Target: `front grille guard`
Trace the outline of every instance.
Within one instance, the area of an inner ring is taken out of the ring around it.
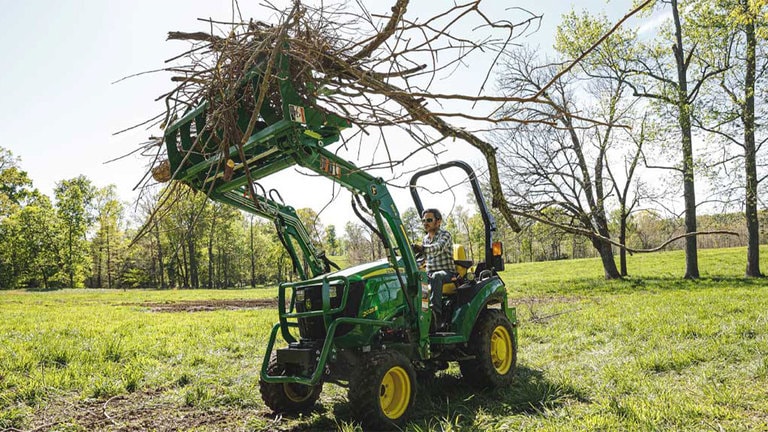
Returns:
[[[338,327],[344,324],[383,327],[392,324],[387,321],[348,317],[340,317],[333,319],[332,315],[340,313],[345,309],[349,295],[350,287],[348,278],[344,276],[323,277],[321,286],[322,300],[322,309],[304,312],[296,312],[296,290],[299,288],[317,285],[317,280],[280,284],[278,294],[279,322],[273,326],[261,368],[261,379],[268,383],[294,383],[308,385],[315,385],[320,382],[325,365],[333,345],[333,340]],[[321,350],[317,353],[315,369],[309,377],[303,376],[272,376],[267,373],[268,366],[279,330],[285,342],[292,343],[297,342],[295,337],[290,333],[290,328],[298,328],[298,319],[315,317],[323,315],[323,322],[326,329],[326,336]],[[343,286],[342,298],[339,307],[331,307],[330,300],[330,289],[332,285]],[[286,304],[286,291],[291,290],[290,302]]]
[[[317,356],[315,359],[317,363],[313,372],[309,377],[303,376],[273,376],[267,374],[268,364],[277,336],[278,330],[283,326],[279,323],[273,327],[263,361],[261,371],[261,379],[268,383],[294,383],[308,385],[315,385],[319,383],[333,345],[333,340],[336,330],[341,324],[347,324],[383,327],[392,324],[388,321],[374,320],[360,318],[340,317],[333,321],[328,328],[326,337],[321,350],[316,352]],[[288,323],[292,327],[298,327],[298,323]]]
[[[290,283],[284,283],[279,286],[278,299],[279,318],[280,322],[282,336],[289,344],[297,341],[290,333],[289,328],[298,326],[298,318],[309,318],[322,316],[325,329],[328,330],[333,320],[332,315],[342,312],[345,308],[348,300],[350,289],[350,283],[346,276],[323,277],[321,287],[322,305],[322,309],[303,312],[296,311],[296,295],[297,289],[305,287],[316,286],[318,281],[316,280],[303,281]],[[332,285],[337,287],[337,294],[339,286],[342,290],[342,297],[339,306],[335,307],[331,307],[330,289]],[[291,289],[291,295],[289,305],[286,304],[286,292]],[[290,323],[289,320],[297,320]]]

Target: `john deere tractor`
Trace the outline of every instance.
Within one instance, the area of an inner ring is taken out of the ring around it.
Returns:
[[[174,179],[206,193],[209,197],[274,221],[279,236],[302,280],[278,286],[279,322],[272,328],[261,368],[260,389],[263,400],[274,412],[293,413],[311,409],[319,398],[324,383],[331,382],[347,387],[350,405],[357,418],[369,428],[389,428],[404,421],[413,409],[418,385],[415,377],[447,368],[450,362],[457,362],[468,385],[486,388],[507,386],[513,379],[517,354],[516,310],[508,306],[505,286],[498,274],[503,268],[501,244],[494,239],[496,224],[484,201],[474,171],[461,161],[431,167],[414,175],[410,182],[413,201],[420,214],[423,209],[417,182],[423,176],[454,167],[463,170],[469,178],[485,227],[484,260],[476,263],[468,260],[461,245],[453,245],[458,278],[443,286],[444,315],[449,317],[448,329],[435,333],[427,299],[428,280],[413,251],[400,215],[384,181],[369,174],[324,147],[339,140],[341,131],[349,125],[343,119],[320,110],[307,95],[299,95],[290,81],[288,58],[279,58],[279,72],[270,101],[261,107],[255,129],[242,146],[221,141],[228,135],[209,125],[209,100],[193,108],[166,129],[164,139],[168,156],[167,170]],[[332,272],[330,262],[314,247],[293,208],[284,204],[276,191],[267,192],[255,181],[297,164],[345,187],[354,194],[353,206],[358,213],[362,208],[374,215],[371,227],[386,248],[386,259]],[[245,134],[253,117],[253,103],[238,105],[238,128]],[[257,66],[242,85],[255,99],[264,74]]]

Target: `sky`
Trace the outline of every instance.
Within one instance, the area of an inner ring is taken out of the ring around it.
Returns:
[[[159,135],[161,131],[142,128],[115,135],[119,131],[143,122],[162,110],[162,104],[154,99],[173,88],[168,73],[147,74],[120,81],[123,77],[165,67],[164,61],[183,52],[187,46],[184,42],[166,41],[167,31],[208,31],[208,26],[197,18],[231,19],[232,0],[110,0],[0,0],[0,57],[2,64],[0,75],[0,146],[11,151],[39,190],[52,197],[56,182],[83,174],[98,187],[114,184],[122,200],[131,205],[137,198],[136,186],[147,169],[148,159],[135,155],[126,157],[151,135]],[[552,45],[556,26],[562,14],[574,7],[604,13],[614,22],[631,9],[631,1],[588,0],[575,2],[556,0],[525,1],[485,0],[488,5],[501,13],[509,6],[521,6],[543,16],[541,30],[520,41],[547,48]],[[276,187],[290,205],[318,210],[327,204],[335,190],[330,182],[307,181],[307,177],[291,171],[272,180],[265,178],[267,188]],[[328,207],[320,216],[325,224],[350,220],[348,198]],[[239,0],[244,17],[269,20],[259,2]],[[433,1],[414,0],[410,12],[428,14]],[[401,211],[413,205],[405,191],[395,191],[395,199]],[[482,158],[469,151],[457,156],[471,163]],[[391,2],[370,2],[386,12]],[[458,79],[453,84],[460,90],[467,80]]]

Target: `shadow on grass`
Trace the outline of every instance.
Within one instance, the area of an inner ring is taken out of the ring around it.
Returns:
[[[661,277],[653,278],[629,276],[619,280],[608,280],[597,278],[574,278],[566,281],[550,282],[532,287],[521,287],[519,293],[524,294],[529,292],[539,294],[543,293],[575,295],[585,295],[603,293],[628,293],[640,291],[648,291],[653,292],[683,290],[690,291],[715,288],[743,288],[768,289],[768,278],[725,277],[719,276],[709,276],[694,280],[690,280],[677,277]]]
[[[459,414],[465,417],[474,418],[474,414],[481,410],[492,415],[527,414],[540,414],[548,410],[559,407],[568,400],[587,401],[587,397],[578,390],[548,381],[542,371],[519,365],[515,372],[515,380],[509,387],[500,389],[479,389],[464,380],[461,376],[450,373],[442,373],[427,382],[420,382],[417,411],[414,420],[421,416],[425,421],[432,417],[452,418]]]
[[[29,287],[24,289],[24,291],[32,293],[37,293],[52,292],[65,290],[67,288],[54,287],[50,288],[36,287]]]
[[[587,402],[588,398],[577,389],[549,382],[541,371],[519,365],[516,371],[515,381],[507,388],[494,390],[488,389],[478,389],[463,380],[460,376],[444,372],[433,378],[419,381],[414,411],[408,424],[402,429],[415,431],[441,430],[441,424],[450,424],[459,429],[471,429],[476,417],[481,412],[487,416],[532,415],[543,415],[548,411],[559,407],[569,401]],[[349,402],[338,400],[336,404],[323,406],[315,405],[313,412],[303,420],[301,424],[295,424],[284,430],[293,431],[326,430],[336,430],[343,424],[352,425],[359,424],[359,419],[355,419]]]

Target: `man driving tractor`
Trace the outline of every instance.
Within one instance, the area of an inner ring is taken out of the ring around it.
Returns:
[[[442,315],[442,288],[443,284],[450,281],[456,276],[453,255],[453,242],[451,234],[446,230],[441,228],[442,216],[439,210],[432,208],[423,210],[422,217],[422,222],[426,233],[423,238],[422,245],[414,245],[414,251],[426,255],[426,269],[430,286],[430,306],[434,314],[435,327],[439,332],[446,324]]]

